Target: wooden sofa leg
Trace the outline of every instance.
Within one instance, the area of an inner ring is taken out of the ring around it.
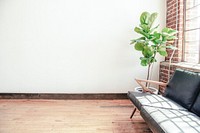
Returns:
[[[133,116],[136,111],[136,106],[133,110],[132,114],[131,114],[130,118],[131,120]]]

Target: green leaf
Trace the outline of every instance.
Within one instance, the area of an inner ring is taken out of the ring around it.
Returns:
[[[169,35],[168,33],[164,32],[162,32],[162,36],[165,37],[166,37],[166,40]]]
[[[167,35],[171,36],[177,33],[177,31],[173,29],[165,27],[165,28],[162,29],[162,32],[166,35],[169,34]],[[166,34],[166,33],[167,33],[168,34]]]
[[[160,39],[161,34],[156,31],[155,31],[153,35],[156,39]]]
[[[157,50],[160,55],[163,56],[167,56],[166,47],[165,45],[160,45],[162,46],[159,46]]]
[[[165,37],[162,33],[161,35],[162,37],[162,41],[165,42],[167,41],[166,36]]]
[[[168,45],[167,47],[166,45],[166,48],[174,50],[178,50],[177,49],[176,47],[172,45]]]
[[[149,60],[150,63],[158,62],[157,61],[155,58],[156,57],[150,57]]]
[[[151,40],[153,43],[157,45],[157,44],[161,44],[162,42],[160,38],[161,36],[161,34],[155,31],[152,35],[153,37]]]
[[[152,56],[153,56],[154,52],[153,53],[153,48],[149,46],[144,46],[142,53],[144,57],[148,58]]]
[[[151,33],[160,26],[158,24],[157,26],[151,29],[150,32]]]
[[[142,30],[138,27],[135,27],[134,30],[135,32],[140,33],[141,31]]]
[[[154,22],[157,17],[158,13],[154,13],[150,15],[152,16],[149,17],[149,27],[151,28]]]
[[[140,26],[143,30],[144,31],[148,33],[150,31],[150,27],[148,25],[144,24],[140,24]]]
[[[133,39],[130,41],[134,43],[137,42],[143,42],[147,39],[144,37],[139,37],[141,38]]]
[[[150,15],[151,14],[147,12],[143,12],[140,17],[140,23],[143,24],[147,24],[148,25]]]
[[[168,33],[169,29],[169,28],[166,27],[162,29],[162,32]]]
[[[161,44],[162,42],[162,40],[158,39],[154,40],[154,43],[157,44]]]
[[[156,62],[156,59],[153,57],[145,58],[147,57],[140,57],[141,63],[142,66],[146,66],[150,64],[151,63]]]
[[[164,40],[163,40],[158,44],[166,44],[168,42]]]
[[[171,40],[176,39],[178,38],[175,36],[169,36],[168,35],[167,40]]]
[[[134,31],[146,37],[147,38],[149,38],[149,34],[145,32],[143,32],[143,30],[138,27],[135,27]]]
[[[157,52],[162,56],[167,56],[168,55],[166,51],[167,50],[161,50]]]
[[[142,43],[144,43],[146,39],[145,37],[139,37],[141,38],[131,40],[131,43],[129,44],[133,44],[137,42]]]
[[[144,48],[144,44],[142,43],[137,42],[135,45],[135,49],[139,51],[142,51]]]
[[[169,32],[168,33],[168,34],[173,35],[177,33],[178,33],[178,31],[170,28]]]
[[[147,59],[142,57],[143,58],[139,58],[141,59],[141,63],[139,63],[143,66],[147,66],[148,64],[148,63]]]
[[[135,42],[135,40],[131,40],[131,43],[129,44],[134,44]]]
[[[147,66],[148,65],[146,60],[141,60],[141,65],[143,66]]]
[[[151,41],[156,39],[156,37],[152,35],[151,35],[149,39]]]
[[[158,61],[154,58],[152,58],[151,63],[156,62]]]

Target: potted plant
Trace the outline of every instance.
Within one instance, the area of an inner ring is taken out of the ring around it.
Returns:
[[[149,12],[143,12],[140,17],[140,23],[139,27],[135,27],[134,31],[141,35],[141,37],[136,39],[131,40],[131,44],[134,44],[134,48],[142,53],[142,57],[140,57],[140,61],[141,66],[146,66],[148,67],[148,71],[147,75],[146,80],[149,80],[151,71],[151,66],[157,61],[156,58],[156,54],[158,53],[162,56],[167,56],[166,48],[167,49],[173,49],[175,50],[177,48],[170,44],[171,43],[172,43],[174,39],[177,39],[176,36],[177,31],[173,29],[165,27],[166,28],[163,28],[161,32],[158,32],[157,29],[160,26],[158,25],[154,27],[153,26],[154,22],[157,17],[157,16],[159,14],[155,13],[150,14]],[[139,83],[143,90],[144,91],[148,91],[152,92],[149,90],[147,90],[149,85],[148,84],[147,82],[145,86],[143,86]]]

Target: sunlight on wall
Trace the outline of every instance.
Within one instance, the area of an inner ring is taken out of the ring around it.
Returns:
[[[139,17],[142,11],[159,12],[158,22],[162,28],[165,24],[165,0],[155,0],[153,3],[149,0],[70,0],[22,0],[18,1],[12,0],[1,0],[0,3],[0,92],[27,93],[25,92],[47,93],[124,93],[138,85],[134,81],[135,77],[145,78],[147,69],[139,65],[139,52],[135,51],[129,44],[131,39],[137,36],[132,29],[139,24]],[[154,79],[158,79],[158,65],[156,65],[154,74]]]

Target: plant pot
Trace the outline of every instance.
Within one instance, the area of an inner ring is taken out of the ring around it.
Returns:
[[[140,87],[137,87],[133,90],[136,92],[143,93],[143,91],[142,87],[138,86]],[[154,94],[158,94],[158,89],[157,89],[153,87],[149,87],[149,88]]]

